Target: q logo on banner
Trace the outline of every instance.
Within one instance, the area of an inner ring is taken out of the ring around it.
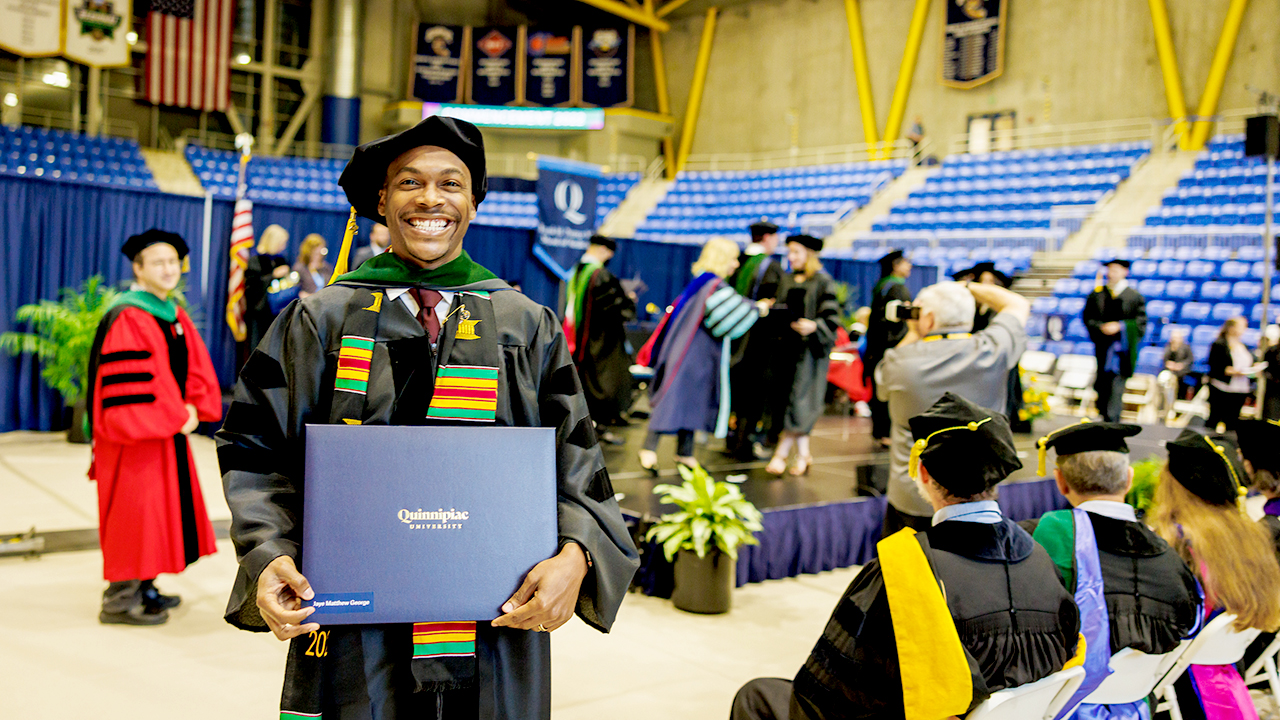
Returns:
[[[577,182],[570,180],[564,180],[556,185],[554,192],[554,201],[557,208],[568,221],[576,225],[582,225],[586,220],[586,216],[580,211],[584,203],[585,198],[583,188]]]

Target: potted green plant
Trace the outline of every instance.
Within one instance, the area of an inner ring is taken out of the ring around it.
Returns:
[[[684,481],[680,486],[665,484],[656,486],[652,492],[662,496],[659,502],[675,505],[679,512],[664,515],[647,531],[646,540],[660,543],[668,561],[674,563],[674,587],[672,599],[676,607],[691,612],[712,614],[727,612],[730,608],[738,546],[759,544],[753,533],[762,529],[760,511],[744,497],[737,485],[715,481],[704,469],[679,466]]]
[[[1152,456],[1133,464],[1134,476],[1132,486],[1126,497],[1126,502],[1134,507],[1140,519],[1142,518],[1153,504],[1155,491],[1160,479],[1160,475],[1165,463],[1156,456]]]
[[[85,442],[83,431],[89,355],[100,321],[114,300],[117,291],[104,284],[102,276],[96,275],[86,280],[79,290],[63,288],[60,301],[44,300],[18,308],[14,320],[26,325],[30,332],[7,332],[0,336],[0,347],[14,355],[25,354],[35,355],[41,366],[41,379],[60,394],[65,404],[73,408],[72,424],[67,437],[73,442]]]

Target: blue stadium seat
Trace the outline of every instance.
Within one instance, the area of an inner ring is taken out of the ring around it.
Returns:
[[[1082,319],[1077,317],[1071,319],[1068,323],[1064,333],[1064,338],[1071,340],[1085,340],[1089,338],[1087,329]]]
[[[1033,299],[1031,305],[1032,312],[1038,313],[1043,315],[1053,313],[1057,311],[1059,306],[1059,298],[1050,296],[1048,297],[1038,297]]]
[[[1258,346],[1262,335],[1261,330],[1254,328],[1246,328],[1241,337],[1241,341],[1246,347],[1255,348]]]
[[[1162,348],[1154,347],[1144,347],[1139,350],[1138,359],[1135,368],[1135,372],[1138,373],[1154,375],[1159,373],[1163,368],[1163,358],[1164,352]]]
[[[1159,338],[1160,343],[1164,344],[1168,342],[1173,333],[1180,330],[1184,335],[1184,340],[1190,337],[1192,330],[1192,325],[1182,324],[1167,323],[1162,326]]]
[[[1095,354],[1095,347],[1093,343],[1089,341],[1079,341],[1073,344],[1072,354],[1091,356]]]
[[[1263,247],[1254,245],[1255,246],[1244,246],[1237,249],[1237,254],[1238,259],[1243,262],[1255,262],[1263,260],[1265,251]]]
[[[1157,271],[1158,276],[1165,278],[1174,279],[1180,278],[1184,275],[1185,263],[1175,260],[1166,260],[1159,263]]]
[[[1199,279],[1212,277],[1216,271],[1217,267],[1215,263],[1209,261],[1199,260],[1193,260],[1186,263],[1184,276],[1188,278],[1195,278]]]
[[[1242,279],[1248,277],[1251,269],[1250,265],[1246,263],[1238,261],[1229,261],[1223,263],[1219,270],[1220,277],[1227,279]]]
[[[1249,313],[1250,322],[1256,324],[1261,322],[1263,305],[1259,303],[1252,306]],[[1280,307],[1274,299],[1270,304],[1268,310],[1271,323],[1275,323],[1280,317]],[[1273,298],[1277,297],[1273,294]]]
[[[1203,283],[1200,287],[1199,299],[1206,301],[1215,301],[1224,299],[1230,295],[1232,286],[1231,283],[1216,281],[1211,281]]]
[[[1061,278],[1055,282],[1054,290],[1054,294],[1060,296],[1071,296],[1081,294],[1079,287],[1081,282],[1074,278]]]
[[[1141,280],[1137,285],[1137,291],[1145,298],[1158,298],[1164,295],[1166,284],[1165,280],[1149,279]]]
[[[1090,281],[1096,277],[1099,265],[1096,261],[1088,260],[1077,263],[1074,268],[1073,277],[1080,279],[1087,279]]]
[[[1067,341],[1054,341],[1045,343],[1044,350],[1058,356],[1072,354],[1075,344]]]
[[[1233,284],[1232,288],[1231,297],[1236,300],[1254,302],[1260,300],[1262,293],[1262,283],[1250,281],[1241,281]]]
[[[1171,299],[1188,300],[1194,297],[1196,290],[1196,286],[1194,282],[1183,280],[1177,280],[1166,283],[1164,296]]]
[[[1215,341],[1221,327],[1214,325],[1199,325],[1194,328],[1189,341],[1191,345],[1208,345]]]
[[[1137,260],[1132,263],[1130,271],[1130,277],[1139,278],[1155,277],[1158,276],[1158,270],[1159,266],[1157,262],[1149,260]]]
[[[1174,302],[1166,300],[1149,300],[1146,305],[1147,314],[1149,318],[1170,319],[1174,317],[1177,311],[1177,306]]]
[[[1224,302],[1213,305],[1210,316],[1214,321],[1223,322],[1231,318],[1243,315],[1245,311],[1245,307],[1239,303]]]
[[[1067,316],[1076,316],[1082,312],[1086,299],[1083,297],[1067,297],[1060,299],[1058,307],[1058,313]]]
[[[1182,323],[1198,323],[1206,321],[1209,317],[1211,310],[1211,305],[1204,302],[1189,302],[1182,305],[1180,312],[1179,318]]]

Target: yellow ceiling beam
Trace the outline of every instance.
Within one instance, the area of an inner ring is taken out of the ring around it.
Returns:
[[[859,0],[845,0],[846,13],[850,38],[861,117],[864,131],[864,140],[868,147],[868,151],[874,158],[874,148],[878,141],[878,133],[863,28],[860,13]]]
[[[1148,0],[1152,16],[1157,52],[1161,67],[1170,115],[1174,122],[1175,130],[1179,145],[1183,150],[1189,147],[1186,117],[1187,109],[1181,83],[1165,0]]]
[[[691,1],[689,0],[668,0],[663,6],[656,11],[656,16],[660,18],[664,18],[672,12]]]
[[[1200,118],[1208,118],[1216,113],[1227,72],[1230,67],[1240,27],[1249,0],[1232,0],[1224,24],[1211,66],[1205,89],[1196,114]],[[1200,150],[1204,148],[1213,124],[1210,120],[1199,119],[1194,123],[1189,143],[1189,150]]]
[[[579,1],[610,13],[624,19],[660,32],[670,31],[670,24],[656,15],[634,7],[618,0],[579,0]]]
[[[930,6],[930,0],[916,0],[908,37],[894,92],[883,138],[882,156],[888,158],[892,143],[898,139],[909,95]]]
[[[713,44],[718,13],[718,9],[714,7],[707,10],[687,105],[685,111],[684,121],[676,161],[676,173],[683,169],[690,155],[696,130]]]

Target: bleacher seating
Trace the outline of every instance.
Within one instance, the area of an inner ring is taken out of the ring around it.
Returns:
[[[597,216],[601,222],[615,209],[619,206],[627,194],[641,180],[641,173],[633,172],[605,176],[599,183],[597,195]]]
[[[156,184],[135,140],[116,137],[93,137],[64,131],[25,126],[14,128],[0,126],[0,175],[37,177],[68,182],[89,183],[121,187],[156,189]]]
[[[940,171],[872,226],[874,231],[917,230],[970,230],[1051,229],[1050,209],[1056,205],[1083,205],[1095,203],[1128,176],[1132,165],[1149,153],[1149,143],[1118,143],[1118,144],[952,156],[944,162]]]
[[[345,195],[337,183],[346,161],[284,157],[253,157],[247,168],[247,193],[251,200],[296,207],[304,207],[346,211],[349,206]],[[536,193],[490,191],[479,209],[473,224],[528,229],[537,228]],[[219,198],[234,198],[238,179],[239,154],[189,145],[186,150],[186,157],[205,188]]]
[[[746,171],[709,171],[681,172],[663,200],[637,229],[636,239],[701,241],[710,236],[727,236],[741,241],[748,237],[748,225],[761,218],[767,218],[781,227],[784,234],[800,233],[803,216],[833,213],[842,209],[855,209],[866,203],[879,188],[902,173],[906,167],[905,159],[833,165]]]

